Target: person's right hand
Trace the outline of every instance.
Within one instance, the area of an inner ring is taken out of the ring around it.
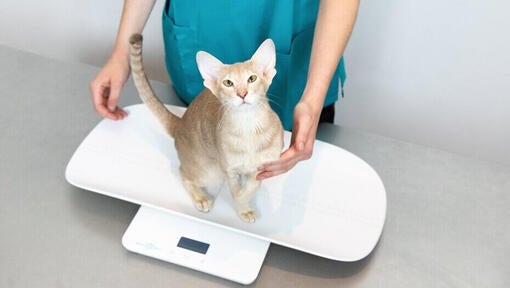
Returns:
[[[121,120],[128,115],[126,112],[117,106],[119,95],[129,75],[129,66],[128,61],[121,58],[112,56],[102,69],[90,83],[89,88],[92,95],[93,104],[96,111],[98,113],[104,117],[114,120]]]

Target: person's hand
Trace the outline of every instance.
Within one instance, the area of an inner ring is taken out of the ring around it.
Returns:
[[[282,153],[279,160],[263,164],[259,169],[259,173],[257,176],[257,180],[261,180],[287,172],[292,168],[300,161],[311,158],[320,115],[321,109],[315,109],[308,103],[301,101],[296,106],[294,110],[294,120],[290,146],[287,150]]]
[[[129,65],[127,61],[119,57],[112,56],[110,59],[102,69],[90,83],[89,88],[92,95],[93,104],[96,112],[104,117],[114,120],[120,120],[127,116],[127,112],[118,107],[117,104],[120,92],[129,75]]]

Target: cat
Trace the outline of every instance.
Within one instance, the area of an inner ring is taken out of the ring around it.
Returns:
[[[271,39],[265,40],[250,59],[244,62],[226,65],[207,52],[199,51],[196,55],[196,60],[205,88],[191,103],[181,118],[171,113],[155,95],[143,69],[142,52],[143,35],[133,34],[130,38],[130,62],[133,80],[142,100],[159,120],[169,135],[173,137],[180,164],[179,170],[183,185],[190,195],[194,205],[199,211],[207,212],[212,208],[213,199],[203,188],[226,182],[233,198],[238,215],[246,222],[255,222],[257,215],[256,210],[250,204],[252,198],[262,183],[256,179],[257,169],[261,164],[278,159],[283,148],[283,127],[277,115],[270,107],[266,93],[276,73],[275,67],[276,59],[275,46]]]

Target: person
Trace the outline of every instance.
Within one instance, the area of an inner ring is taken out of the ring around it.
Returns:
[[[274,110],[280,117],[285,128],[292,131],[290,147],[282,153],[279,160],[262,165],[257,176],[260,180],[287,172],[299,162],[311,158],[319,121],[333,122],[335,102],[339,95],[338,78],[343,83],[345,75],[342,55],[353,29],[360,0],[279,0],[243,1],[167,0],[163,13],[163,29],[165,48],[165,61],[177,95],[188,103],[204,88],[195,63],[195,53],[200,50],[207,51],[225,63],[232,63],[247,60],[261,42],[267,38],[273,39],[277,50],[277,73],[267,94]],[[129,75],[129,37],[134,33],[141,33],[156,0],[125,0],[114,49],[107,63],[91,82],[90,89],[95,109],[100,115],[113,120],[122,120],[128,114],[116,104],[121,90]]]

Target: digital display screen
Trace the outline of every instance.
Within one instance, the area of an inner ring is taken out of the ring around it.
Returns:
[[[206,243],[194,240],[189,238],[183,237],[181,237],[177,245],[178,247],[192,251],[203,254],[206,254],[210,245]]]

